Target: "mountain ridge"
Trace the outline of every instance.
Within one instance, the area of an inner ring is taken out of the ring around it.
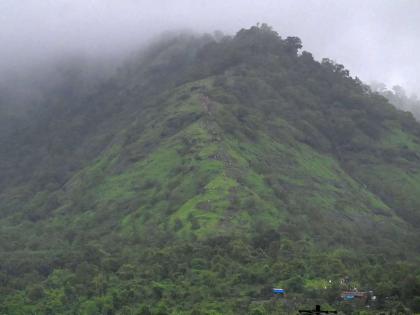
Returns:
[[[398,301],[414,309],[413,298],[419,295],[418,247],[420,190],[419,178],[420,126],[411,115],[399,111],[357,79],[353,79],[345,68],[327,59],[317,63],[308,52],[298,53],[302,46],[297,37],[282,38],[265,24],[240,31],[233,37],[181,36],[156,44],[138,65],[135,60],[93,92],[73,98],[63,91],[48,99],[45,114],[34,125],[15,131],[15,142],[2,143],[0,171],[12,181],[0,180],[1,250],[8,255],[1,258],[0,267],[5,276],[1,311],[10,314],[23,314],[28,311],[61,314],[76,312],[87,314],[137,312],[144,314],[188,314],[192,311],[215,314],[255,313],[270,314],[288,310],[283,302],[252,304],[252,298],[264,301],[271,285],[281,284],[302,303],[322,300],[334,305],[339,294],[339,279],[352,275],[355,285],[379,291],[379,308],[386,308],[386,296],[397,296]],[[317,292],[318,286],[333,278],[334,282],[323,292]],[[397,277],[403,270],[410,270],[415,280]]]

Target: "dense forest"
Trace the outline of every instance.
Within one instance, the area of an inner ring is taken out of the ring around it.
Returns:
[[[282,38],[266,24],[240,30],[234,37],[216,32],[211,35],[178,34],[161,38],[114,70],[98,75],[86,75],[86,65],[76,60],[65,64],[57,76],[38,79],[39,86],[20,99],[0,89],[0,315],[48,314],[136,314],[140,315],[191,314],[284,314],[317,304],[346,313],[374,314],[389,311],[409,314],[420,311],[420,126],[411,113],[398,110],[384,97],[350,74],[344,66],[328,59],[317,62],[297,37]],[[341,292],[356,288],[361,291],[373,291],[376,299],[367,306],[340,300]],[[272,295],[272,287],[285,288],[286,297]]]

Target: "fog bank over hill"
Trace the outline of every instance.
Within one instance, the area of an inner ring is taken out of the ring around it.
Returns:
[[[420,68],[420,62],[416,56],[420,43],[417,33],[420,19],[420,2],[412,0],[386,1],[373,0],[368,2],[360,0],[352,1],[315,0],[301,1],[288,0],[282,1],[267,0],[263,1],[194,1],[190,0],[168,1],[97,0],[87,1],[75,0],[45,1],[31,0],[25,1],[3,0],[0,5],[0,37],[2,44],[0,55],[0,69],[2,78],[14,71],[19,71],[57,59],[66,54],[80,54],[84,56],[111,60],[136,50],[149,40],[164,31],[179,29],[190,29],[196,32],[212,32],[217,29],[229,34],[258,22],[265,22],[273,26],[283,36],[297,36],[301,38],[305,49],[313,52],[316,58],[328,57],[346,66],[355,75],[366,81],[377,80],[392,86],[397,84],[403,86],[411,93],[420,90],[416,75]]]

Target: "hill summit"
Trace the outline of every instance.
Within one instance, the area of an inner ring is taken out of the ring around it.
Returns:
[[[240,30],[235,36],[182,34],[158,40],[138,56],[131,59],[109,79],[80,84],[80,69],[64,72],[61,83],[44,90],[40,104],[33,106],[26,118],[7,116],[8,103],[4,99],[0,105],[2,134],[0,138],[0,314],[281,314],[305,303],[319,302],[343,309],[357,307],[351,304],[337,304],[341,291],[350,286],[373,291],[378,297],[374,309],[409,308],[420,311],[419,233],[420,215],[420,127],[411,114],[397,110],[383,97],[373,92],[358,79],[352,78],[345,67],[328,59],[317,62],[296,37],[282,38],[266,24]],[[289,298],[273,299],[270,289],[275,286],[286,288]]]

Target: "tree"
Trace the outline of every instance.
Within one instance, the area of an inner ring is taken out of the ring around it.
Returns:
[[[299,50],[303,47],[301,39],[297,37],[288,37],[285,39],[286,49],[290,54],[296,55]]]
[[[420,296],[415,296],[417,297],[414,297],[412,302],[411,304],[411,308],[414,313],[420,313]]]

